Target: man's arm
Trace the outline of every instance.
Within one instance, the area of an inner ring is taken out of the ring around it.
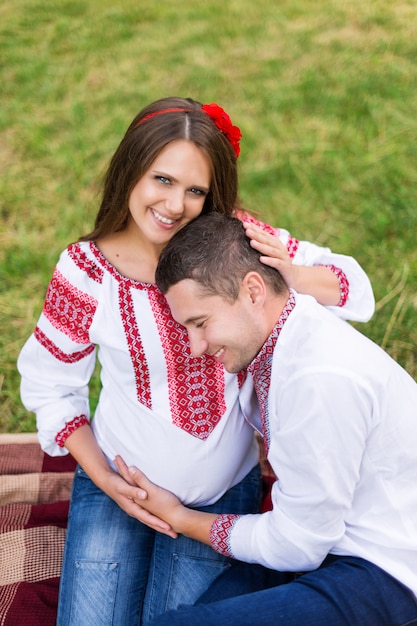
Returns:
[[[154,484],[136,467],[128,467],[119,455],[113,460],[121,476],[132,485],[132,480],[139,487],[134,498],[134,502],[160,520],[166,522],[172,528],[164,530],[160,525],[153,525],[143,520],[148,525],[156,530],[174,538],[181,534],[210,545],[210,529],[218,515],[193,510],[184,506],[174,494]]]

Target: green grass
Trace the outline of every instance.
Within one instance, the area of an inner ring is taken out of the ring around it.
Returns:
[[[417,372],[417,201],[417,64],[417,5],[415,1],[355,0],[280,0],[182,1],[106,0],[4,0],[0,8],[0,208],[0,357],[0,432],[35,430],[34,418],[21,407],[16,360],[20,347],[33,329],[40,312],[48,280],[62,248],[92,227],[102,174],[128,123],[143,105],[165,95],[191,96],[206,102],[219,101],[244,132],[240,161],[241,193],[244,203],[275,225],[286,227],[295,235],[356,257],[371,278],[378,304],[374,319],[357,327],[382,346],[416,378]]]

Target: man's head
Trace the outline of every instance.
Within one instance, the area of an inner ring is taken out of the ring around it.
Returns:
[[[212,354],[231,372],[237,372],[250,363],[259,351],[274,325],[280,313],[280,305],[287,300],[288,291],[284,280],[276,270],[261,263],[260,254],[250,244],[242,224],[238,219],[217,214],[211,214],[197,218],[179,231],[168,244],[161,255],[156,272],[156,281],[161,291],[165,293],[175,319],[188,329],[192,353],[197,357],[204,353]]]

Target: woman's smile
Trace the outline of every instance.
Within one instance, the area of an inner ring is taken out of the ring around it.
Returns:
[[[155,209],[151,208],[151,211],[153,215],[157,221],[168,226],[172,226],[175,222],[179,221],[179,219],[171,219],[162,215],[162,214],[155,210]]]

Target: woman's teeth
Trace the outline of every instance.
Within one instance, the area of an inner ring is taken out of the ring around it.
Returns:
[[[177,220],[169,219],[161,215],[154,210],[153,209],[153,214],[156,219],[161,222],[167,225],[171,225]]]

